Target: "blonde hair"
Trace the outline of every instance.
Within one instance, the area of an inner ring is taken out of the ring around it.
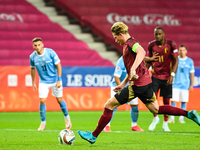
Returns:
[[[35,42],[41,41],[42,43],[42,39],[38,37],[37,37],[32,40],[33,44]]]
[[[116,24],[115,22],[111,28],[111,32],[116,35],[119,35],[120,33],[124,34],[128,33],[128,26],[122,22],[116,22]]]

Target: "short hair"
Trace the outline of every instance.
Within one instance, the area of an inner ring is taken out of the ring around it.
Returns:
[[[32,42],[36,42],[41,41],[42,43],[42,39],[38,37],[37,37],[33,39]]]
[[[111,28],[111,32],[115,34],[115,35],[119,35],[120,33],[124,34],[128,33],[128,26],[122,22],[116,22],[116,24],[115,22]]]
[[[164,33],[164,29],[161,27],[159,26],[155,28],[154,31],[158,29],[161,29]]]
[[[184,45],[180,45],[179,48],[183,47],[187,50],[186,46]]]

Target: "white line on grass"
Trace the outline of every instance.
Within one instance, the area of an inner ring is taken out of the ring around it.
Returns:
[[[0,130],[11,131],[39,131],[36,129],[0,129]],[[40,131],[43,132],[49,131],[52,132],[59,132],[61,130],[42,130],[44,131]]]
[[[129,131],[112,131],[112,133],[138,133],[142,134],[140,133],[145,134],[168,134],[183,135],[200,135],[200,134],[199,132],[193,133],[186,133],[179,131],[173,132],[169,132],[159,131],[161,132],[157,131],[153,132],[153,131],[137,132]],[[34,132],[38,130],[36,129],[10,129],[6,128],[8,129],[0,129],[1,132],[1,130],[6,131],[32,131],[30,132],[34,131]],[[62,130],[50,130],[46,129],[48,130],[39,131],[42,132],[59,132]],[[78,131],[74,130],[72,131],[76,132]]]

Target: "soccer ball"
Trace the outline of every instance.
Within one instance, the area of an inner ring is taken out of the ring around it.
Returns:
[[[59,142],[63,145],[73,145],[73,143],[75,140],[75,136],[74,132],[68,129],[64,129],[59,133],[58,138]]]

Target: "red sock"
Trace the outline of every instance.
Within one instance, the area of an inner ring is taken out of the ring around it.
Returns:
[[[177,116],[182,116],[180,115],[187,117],[187,111],[184,110],[179,108],[168,105],[161,105],[163,106],[159,106],[159,109],[158,114],[165,114]]]
[[[164,121],[168,121],[169,115],[165,114],[164,115]]]
[[[113,110],[112,110],[105,108],[103,114],[100,118],[98,124],[96,128],[93,132],[94,133],[92,133],[94,137],[97,137],[101,132],[104,128],[109,122],[110,121],[112,116]]]
[[[163,101],[164,105],[169,105],[170,99],[168,98],[163,98]],[[168,121],[169,114],[168,116],[168,114],[164,114],[164,121]]]

